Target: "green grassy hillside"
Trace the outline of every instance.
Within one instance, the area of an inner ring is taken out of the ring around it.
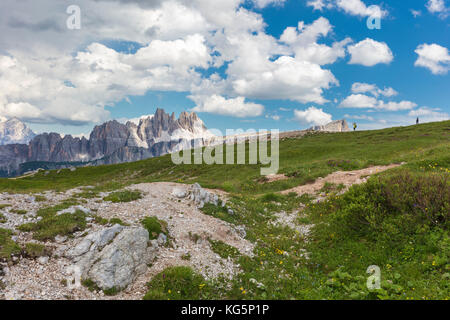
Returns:
[[[337,170],[352,170],[378,164],[408,162],[408,168],[420,166],[428,161],[437,162],[443,167],[449,167],[450,151],[450,121],[406,127],[392,128],[384,130],[327,134],[325,133],[314,134],[298,139],[287,139],[280,142],[280,172],[289,175],[291,179],[268,184],[258,184],[254,182],[261,178],[259,165],[174,165],[169,155],[131,163],[80,168],[73,172],[65,168],[62,172],[52,171],[47,175],[41,172],[32,177],[16,179],[0,178],[0,192],[37,192],[45,190],[65,190],[79,186],[89,185],[96,186],[100,189],[115,189],[121,186],[141,182],[166,181],[174,181],[186,183],[198,182],[204,186],[219,188],[229,192],[244,194],[256,194],[283,190],[308,182]]]
[[[168,156],[132,163],[107,166],[79,168],[75,171],[63,170],[59,173],[53,171],[46,175],[41,172],[32,177],[13,179],[0,179],[0,192],[34,193],[46,190],[65,190],[80,186],[96,186],[91,192],[119,189],[127,185],[144,182],[171,181],[186,183],[198,182],[205,187],[219,188],[231,193],[229,204],[236,214],[230,216],[224,209],[208,205],[203,209],[205,213],[238,225],[244,225],[247,230],[247,239],[255,243],[254,258],[232,253],[233,258],[244,271],[230,283],[224,280],[206,281],[185,268],[167,270],[164,276],[157,276],[149,284],[148,299],[218,298],[227,299],[450,299],[450,249],[449,226],[450,198],[450,121],[374,131],[308,135],[299,139],[287,139],[280,142],[280,173],[286,174],[290,179],[264,184],[258,165],[174,165]],[[337,170],[353,170],[375,165],[407,162],[402,166],[374,176],[365,184],[354,186],[341,196],[330,187],[326,201],[315,203],[309,196],[281,195],[277,192],[312,181]],[[304,205],[297,222],[313,227],[310,236],[306,238],[290,228],[273,225],[274,213],[282,211],[289,212],[297,210]],[[381,290],[369,290],[366,285],[368,275],[365,270],[372,265],[379,266],[381,273]],[[233,251],[218,244],[213,246],[220,256]]]

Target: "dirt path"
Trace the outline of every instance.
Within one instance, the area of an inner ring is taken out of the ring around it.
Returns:
[[[283,194],[287,194],[293,192],[297,193],[298,195],[307,194],[315,194],[321,190],[324,187],[325,183],[332,183],[338,185],[343,184],[346,189],[355,184],[360,184],[365,183],[370,176],[393,168],[401,166],[403,164],[392,164],[385,166],[375,166],[359,170],[349,171],[338,171],[333,173],[329,175],[324,178],[318,178],[314,183],[299,186],[280,192]]]

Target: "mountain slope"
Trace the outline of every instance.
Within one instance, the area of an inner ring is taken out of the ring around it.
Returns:
[[[449,299],[448,266],[449,256],[450,154],[450,121],[413,126],[371,131],[336,133],[315,133],[280,141],[280,173],[287,178],[275,181],[260,176],[260,165],[174,165],[169,155],[136,162],[57,171],[39,172],[32,176],[13,179],[0,179],[0,192],[8,192],[2,200],[7,205],[10,198],[29,198],[29,193],[53,190],[60,197],[60,191],[67,191],[70,199],[55,206],[51,198],[43,205],[42,213],[46,215],[76,203],[95,208],[96,221],[119,217],[135,226],[140,225],[140,216],[136,221],[129,217],[135,214],[158,216],[163,212],[167,218],[167,231],[174,242],[185,241],[192,245],[199,233],[187,238],[189,211],[183,209],[170,212],[180,201],[197,209],[188,196],[182,200],[174,196],[172,189],[164,189],[148,182],[167,181],[189,184],[199,183],[204,187],[220,189],[227,200],[226,207],[205,204],[198,216],[201,220],[212,217],[223,220],[241,231],[240,237],[254,245],[253,256],[235,253],[232,246],[206,239],[214,253],[239,265],[242,272],[234,275],[233,279],[200,279],[194,284],[178,270],[164,269],[160,274],[144,279],[150,282],[147,298],[176,299],[179,290],[185,299],[330,299]],[[340,184],[330,184],[329,173],[353,175],[364,173],[359,169],[372,167],[367,182],[355,185],[345,192]],[[120,204],[123,214],[118,213],[116,204],[109,201],[105,194],[125,195],[138,188],[149,191],[156,190],[164,195],[145,195],[146,198]],[[376,265],[381,271],[381,289],[372,290],[367,287],[368,267]],[[313,182],[326,181],[321,189],[305,195],[281,192]],[[191,264],[194,270],[202,267],[190,248],[182,265]],[[34,232],[29,223],[19,227],[20,239]],[[380,173],[375,165],[401,164],[405,164]],[[6,217],[12,217],[17,201],[2,210]],[[162,254],[152,265],[159,267],[166,262]],[[212,239],[217,240],[218,230],[208,227]],[[178,235],[173,228],[174,220],[180,224]],[[164,208],[153,207],[159,201],[164,201]],[[193,231],[197,232],[199,225],[196,221]],[[179,188],[179,184],[171,184],[171,188]],[[73,188],[87,186],[72,192]],[[52,192],[46,192],[48,198]]]

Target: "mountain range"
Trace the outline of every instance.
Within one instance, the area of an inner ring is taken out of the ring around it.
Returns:
[[[202,142],[214,137],[207,129],[195,112],[190,113],[182,112],[177,120],[173,112],[170,116],[162,109],[157,109],[156,114],[142,118],[136,123],[129,121],[125,124],[112,120],[95,127],[90,134],[89,139],[76,137],[69,135],[62,136],[58,133],[45,133],[33,136],[30,131],[20,139],[3,138],[7,141],[29,141],[29,143],[22,143],[18,142],[0,146],[0,176],[12,176],[21,174],[25,171],[36,169],[40,167],[52,169],[74,165],[91,165],[110,164],[135,161],[162,155],[192,146],[195,140],[202,138]]]
[[[198,142],[204,145],[210,145],[227,142],[227,137],[217,137],[210,132],[195,112],[182,112],[177,120],[174,113],[170,115],[162,109],[157,109],[154,115],[142,117],[136,121],[129,121],[124,124],[115,120],[109,121],[95,127],[90,134],[89,138],[69,135],[64,136],[58,133],[44,133],[36,135],[24,124],[17,119],[4,120],[0,122],[0,156],[0,177],[16,176],[39,168],[48,169],[57,169],[78,166],[110,164],[137,161],[191,148]],[[346,120],[338,120],[323,126],[316,126],[308,129],[314,131],[341,132],[349,130]]]

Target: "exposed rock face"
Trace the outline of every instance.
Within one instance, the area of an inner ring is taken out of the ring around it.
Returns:
[[[28,150],[27,161],[41,161],[54,162],[77,161],[84,161],[88,159],[88,140],[83,137],[82,139],[78,138],[73,138],[72,136],[68,135],[63,138],[57,133],[45,133],[37,136],[29,143]]]
[[[7,175],[20,174],[19,164],[29,162],[43,162],[58,163],[71,162],[90,163],[94,165],[107,164],[136,161],[169,153],[180,150],[180,145],[184,147],[191,147],[193,139],[210,139],[213,135],[209,133],[205,126],[195,113],[181,113],[179,119],[175,119],[175,115],[166,114],[163,109],[157,109],[155,115],[140,119],[138,124],[130,122],[123,124],[114,120],[95,127],[91,133],[89,139],[83,138],[75,138],[69,135],[62,137],[57,133],[44,133],[33,138],[28,145],[0,146],[0,170],[3,176]]]
[[[106,290],[114,288],[120,290],[125,288],[135,280],[137,276],[145,272],[148,264],[155,258],[157,247],[150,244],[148,231],[139,227],[124,227],[116,224],[115,226],[102,230],[90,234],[80,241],[77,246],[68,250],[65,255],[74,262],[76,266],[80,268],[81,276],[83,280],[89,279],[95,282],[101,289]]]
[[[347,121],[344,119],[345,120],[340,120],[334,121],[326,125],[322,126],[315,126],[309,129],[310,130],[316,131],[333,132],[346,132],[350,131]]]
[[[129,131],[126,125],[124,125],[114,120],[95,127],[90,135],[89,144],[89,153],[90,159],[99,159],[114,152],[118,149],[125,146],[127,142],[129,135]]]
[[[0,146],[0,171],[3,176],[7,176],[13,173],[18,169],[20,164],[27,161],[27,157],[28,147],[22,144],[8,144],[10,145]],[[7,164],[3,166],[2,164]]]
[[[31,139],[35,137],[34,132],[30,129],[23,123],[19,119],[13,118],[8,120],[6,119],[0,119],[0,145],[15,144],[27,144]]]
[[[196,184],[193,184],[189,193],[190,193],[190,199],[196,204],[198,208],[202,208],[205,204],[210,203],[216,206],[219,204],[219,199],[217,195],[210,192],[209,192],[201,187],[198,183],[194,183]],[[224,202],[222,202],[222,206],[224,206]]]

